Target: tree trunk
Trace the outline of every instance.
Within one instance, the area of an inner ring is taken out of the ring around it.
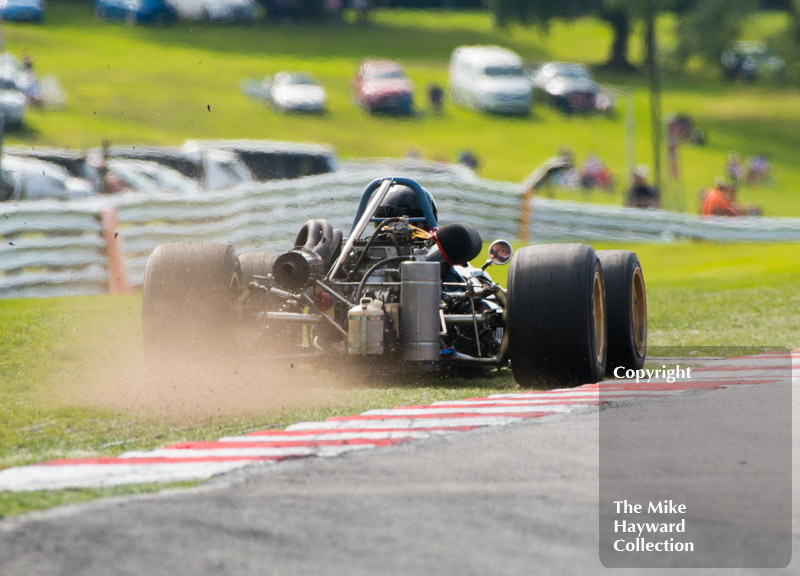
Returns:
[[[794,42],[800,45],[800,2],[797,0],[786,0],[785,5],[785,11],[788,13],[791,24]]]
[[[628,44],[630,32],[630,23],[628,15],[626,11],[619,8],[613,9],[601,10],[600,17],[611,25],[614,35],[609,59],[605,65],[606,68],[624,71],[632,71],[636,68],[628,61]]]
[[[647,71],[652,70],[655,65],[656,61],[655,30],[655,19],[648,10],[648,17],[645,18],[644,27],[644,47],[645,51],[644,58],[642,65]]]

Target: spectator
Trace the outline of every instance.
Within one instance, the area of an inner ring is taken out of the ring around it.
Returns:
[[[559,147],[558,156],[569,165],[553,174],[552,179],[553,186],[564,188],[576,189],[581,186],[581,176],[579,171],[574,162],[574,152],[568,147],[563,145]]]
[[[428,85],[428,96],[431,107],[435,114],[441,113],[444,97],[444,92],[442,88],[439,84],[434,82]]]
[[[701,146],[705,144],[706,134],[696,126],[694,119],[686,113],[681,113],[668,118],[668,133],[680,141]]]
[[[419,160],[423,157],[420,149],[415,146],[412,146],[407,149],[406,154],[406,158],[414,160]]]
[[[614,185],[614,179],[609,169],[596,154],[590,154],[587,157],[580,171],[581,182],[584,188],[590,189],[599,188],[605,190],[611,190]]]
[[[572,166],[555,173],[552,178],[553,184],[557,187],[573,189],[577,189],[581,187],[581,180],[579,171],[576,167]]]
[[[730,181],[735,185],[741,182],[745,176],[744,172],[744,168],[742,165],[738,154],[732,152],[728,154],[727,165],[727,173]]]
[[[33,61],[30,55],[26,54],[23,59],[23,70],[20,76],[21,80],[17,80],[17,84],[26,96],[29,103],[35,106],[42,106],[43,100],[42,91],[37,77],[33,69]]]
[[[628,192],[627,205],[636,208],[660,208],[660,192],[648,183],[649,173],[649,168],[643,164],[637,165],[632,174],[633,182]]]
[[[478,156],[474,154],[473,150],[467,149],[463,149],[458,158],[458,163],[467,167],[473,170],[473,171],[477,171],[480,166],[480,160]]]
[[[110,169],[104,160],[100,167],[99,172],[101,179],[100,194],[116,194],[128,190],[129,188],[119,175]]]
[[[759,154],[751,158],[748,165],[747,182],[751,185],[757,185],[762,184],[768,181],[770,176],[770,166],[768,161],[764,155]]]
[[[701,208],[701,215],[706,217],[711,216],[726,216],[733,217],[749,215],[761,215],[761,209],[754,205],[742,206],[736,203],[736,187],[731,185],[726,185],[718,178],[714,186],[705,193]]]
[[[108,163],[108,150],[111,143],[107,140],[102,141],[102,155],[99,159],[90,161],[92,168],[96,169],[97,178],[94,183],[100,194],[115,194],[127,190],[128,187],[121,177],[111,169]]]

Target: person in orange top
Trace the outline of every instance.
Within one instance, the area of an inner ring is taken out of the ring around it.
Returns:
[[[713,187],[705,193],[701,208],[701,215],[706,216],[729,216],[760,215],[761,211],[758,207],[752,206],[743,207],[735,202],[736,187],[717,181]]]
[[[732,187],[719,183],[715,183],[715,186],[707,191],[703,199],[701,210],[701,215],[706,216],[738,216],[742,214],[733,200]]]

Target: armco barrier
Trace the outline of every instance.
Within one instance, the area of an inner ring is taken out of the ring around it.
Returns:
[[[362,189],[375,177],[399,175],[415,178],[435,196],[441,221],[466,221],[476,226],[487,241],[499,237],[511,239],[518,237],[523,185],[477,179],[459,171],[422,164],[421,165],[352,163],[335,173],[290,180],[251,184],[222,192],[181,196],[160,192],[89,198],[67,202],[50,200],[0,203],[0,296],[19,297],[103,293],[109,290],[108,248],[101,229],[100,212],[115,208],[118,220],[117,241],[124,241],[125,262],[131,286],[141,285],[147,258],[157,245],[168,242],[201,241],[232,243],[239,253],[250,251],[281,251],[290,247],[299,228],[308,218],[326,218],[336,227],[349,230]],[[530,242],[581,240],[666,241],[689,239],[724,241],[800,241],[800,219],[762,218],[721,218],[705,219],[692,215],[559,201],[534,196],[529,218]]]

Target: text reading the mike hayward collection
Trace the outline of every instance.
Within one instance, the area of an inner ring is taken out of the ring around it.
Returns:
[[[626,535],[616,538],[613,544],[614,551],[623,552],[694,552],[694,542],[681,540],[674,537],[664,537],[668,533],[686,534],[686,518],[680,520],[671,522],[639,522],[622,519],[614,519],[614,533]],[[672,500],[649,501],[646,507],[641,504],[630,503],[626,500],[616,500],[614,503],[616,514],[635,515],[643,514],[654,515],[669,515],[673,518],[686,513],[686,505],[676,503]]]

